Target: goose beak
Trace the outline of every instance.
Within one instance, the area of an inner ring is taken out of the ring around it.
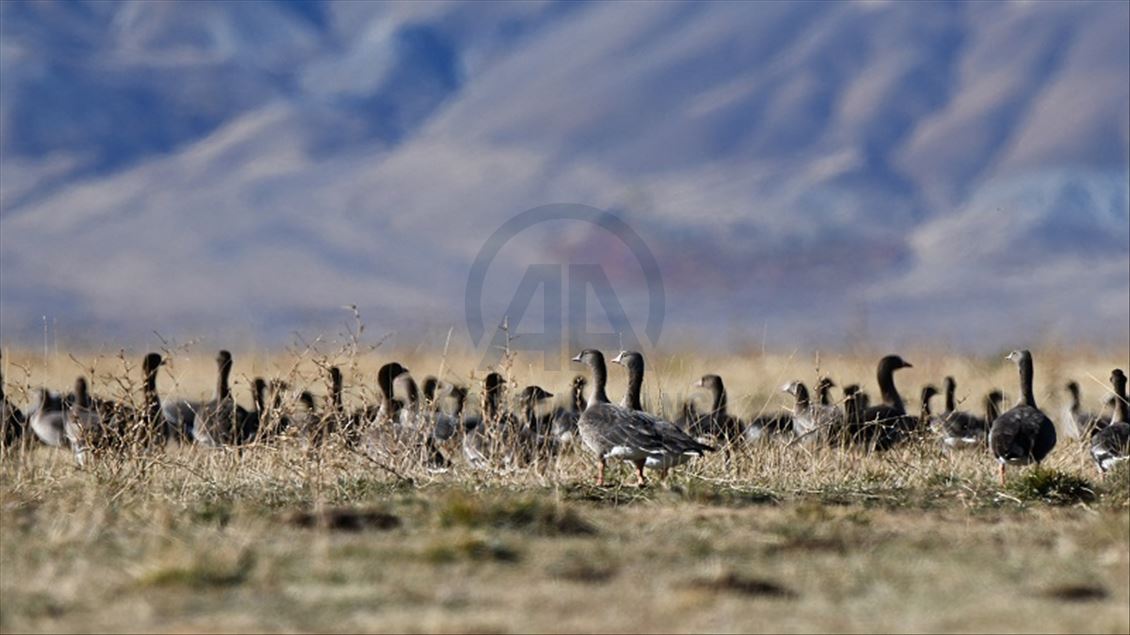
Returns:
[[[577,354],[576,356],[571,359],[571,361],[576,362],[582,362],[582,354]]]
[[[913,368],[913,365],[908,362],[904,362],[904,368]]]
[[[704,385],[703,380],[700,378],[691,384],[692,387],[696,387],[700,388],[705,386]]]
[[[627,351],[620,351],[616,357],[611,360],[612,363],[621,364],[623,363],[623,357]]]
[[[790,383],[792,382],[781,385],[779,389],[781,392],[785,392],[787,393],[791,392],[793,387],[793,383]]]

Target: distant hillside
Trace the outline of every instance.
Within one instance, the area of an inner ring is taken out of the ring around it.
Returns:
[[[523,209],[551,202],[577,202],[617,211],[642,235],[658,258],[668,292],[667,333],[717,341],[746,332],[781,343],[836,341],[862,335],[894,343],[927,334],[970,346],[1005,345],[1032,335],[1130,341],[1130,3],[620,3],[584,4],[0,2],[0,315],[5,342],[36,337],[43,315],[57,316],[73,329],[123,336],[156,328],[195,334],[255,330],[269,340],[299,328],[333,330],[342,318],[341,304],[358,304],[380,329],[462,325],[464,283],[474,254],[497,226]],[[529,262],[601,262],[633,315],[645,305],[636,271],[619,247],[577,224],[531,234],[504,251],[493,267],[488,313],[495,320]]]

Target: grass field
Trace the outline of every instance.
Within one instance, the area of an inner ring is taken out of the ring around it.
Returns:
[[[137,453],[77,470],[68,452],[41,447],[8,453],[0,466],[0,630],[14,631],[791,631],[901,631],[1130,632],[1130,473],[1125,468],[1100,482],[1081,442],[1063,438],[1042,470],[1014,470],[1006,487],[997,485],[995,465],[984,452],[944,454],[928,439],[878,455],[771,443],[745,447],[729,467],[717,454],[678,470],[667,481],[639,491],[624,467],[611,474],[614,487],[596,489],[589,457],[575,450],[542,469],[475,471],[460,463],[439,474],[405,462],[381,464],[336,444],[312,453],[286,441],[246,449],[211,451],[189,447]],[[857,381],[874,394],[874,356],[735,355],[727,358],[654,357],[644,392],[653,408],[670,408],[702,372],[719,372],[727,381],[734,410],[742,416],[789,405],[776,388],[790,379]],[[235,356],[236,391],[248,405],[247,378],[276,375],[324,394],[321,366],[332,363],[346,368],[347,398],[353,405],[372,398],[375,366],[393,354],[325,356],[307,352]],[[94,394],[138,398],[135,382],[121,382],[122,361],[112,356],[49,356],[15,352],[3,356],[7,395],[22,406],[28,389],[41,383],[65,390],[79,372],[93,376]],[[954,374],[966,409],[979,410],[980,395],[995,386],[1016,398],[1016,371],[1001,355],[978,359],[913,350],[902,355],[916,366],[896,375],[910,409],[921,385]],[[1063,380],[1074,377],[1095,410],[1112,367],[1126,367],[1126,353],[1071,355],[1036,350],[1037,399],[1054,420],[1059,415]],[[212,352],[182,350],[160,376],[162,394],[206,395],[212,383]],[[431,374],[473,385],[479,376],[469,358],[408,351],[395,354],[418,377]],[[517,358],[503,370],[512,377],[565,394],[570,372],[548,373]],[[619,397],[624,374],[613,366],[610,395]],[[136,353],[125,358],[138,375]]]

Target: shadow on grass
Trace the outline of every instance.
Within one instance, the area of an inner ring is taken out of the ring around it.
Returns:
[[[399,527],[402,523],[398,516],[380,510],[345,507],[323,509],[315,512],[307,511],[294,511],[283,515],[282,520],[286,524],[302,528],[315,528],[333,531],[342,531],[357,532],[365,530],[389,530]]]
[[[729,571],[713,577],[697,578],[688,582],[686,586],[690,588],[718,593],[731,593],[749,597],[768,597],[785,599],[794,598],[798,595],[793,591],[772,581],[744,576],[735,572]]]
[[[138,580],[139,586],[150,587],[186,587],[199,590],[239,586],[247,580],[255,563],[254,554],[249,550],[242,550],[235,559],[231,560],[218,557],[201,557],[187,564],[167,565],[153,569],[142,575]]]
[[[439,524],[445,527],[464,527],[475,528],[484,527],[516,530],[544,536],[568,535],[573,536],[593,535],[597,533],[596,527],[569,506],[527,494],[506,497],[474,496],[464,492],[453,492],[439,503],[437,513]]]

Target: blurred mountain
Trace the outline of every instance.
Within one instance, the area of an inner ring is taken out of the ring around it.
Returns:
[[[975,347],[1046,335],[1126,342],[1130,336],[1130,6],[1125,3],[475,3],[139,2],[4,2],[0,4],[0,313],[5,339],[33,337],[44,315],[59,316],[75,330],[121,335],[155,329],[210,333],[243,328],[278,338],[297,328],[333,329],[345,304],[357,304],[378,327],[399,329],[461,323],[467,269],[486,237],[515,213],[549,202],[577,202],[615,210],[657,253],[667,289],[669,335],[710,339],[746,330],[784,344],[866,337],[893,342],[932,336]],[[499,316],[526,264],[546,259],[603,263],[632,313],[647,303],[630,259],[577,224],[527,236],[501,253],[487,313]]]

